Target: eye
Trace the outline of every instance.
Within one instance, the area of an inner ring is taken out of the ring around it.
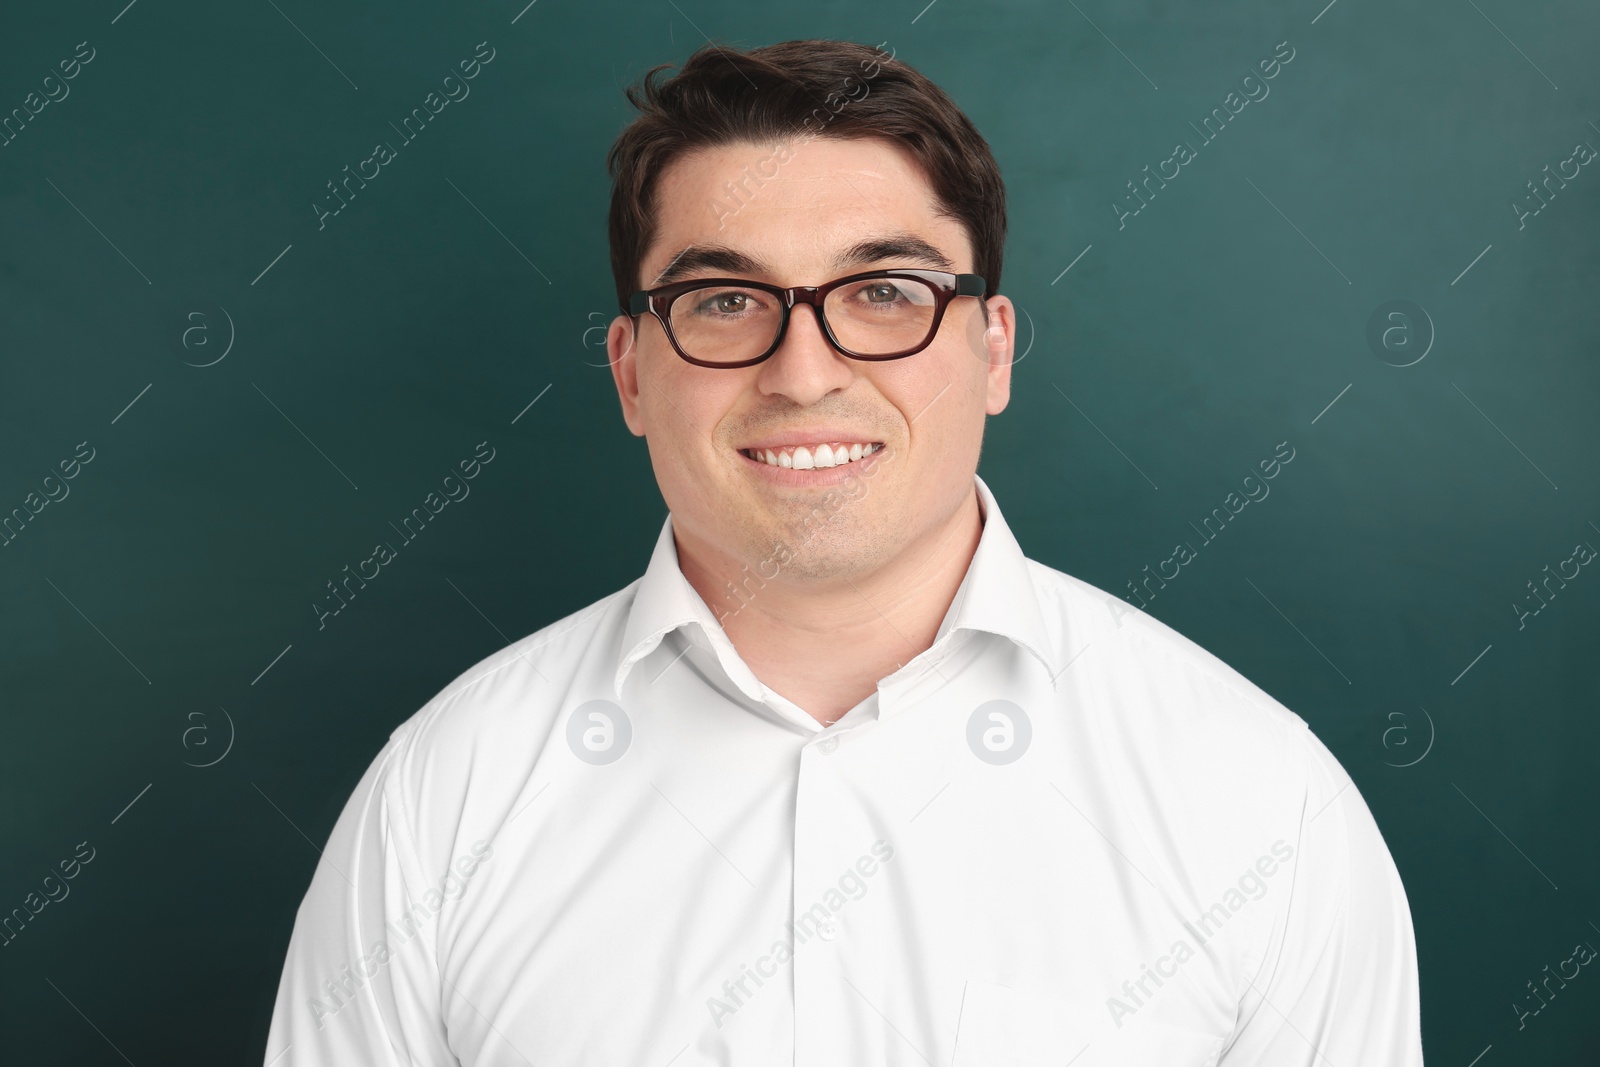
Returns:
[[[698,314],[710,317],[739,317],[756,313],[762,309],[763,303],[759,296],[753,292],[735,289],[712,289],[690,294],[688,305]]]
[[[888,282],[878,282],[867,286],[862,293],[868,302],[875,303],[891,303],[901,296],[898,287]]]

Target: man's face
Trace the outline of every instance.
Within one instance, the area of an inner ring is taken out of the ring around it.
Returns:
[[[986,414],[998,414],[1008,403],[1014,324],[1011,302],[997,295],[986,302],[973,296],[952,299],[933,343],[915,355],[879,363],[851,359],[830,346],[809,306],[795,305],[782,345],[764,362],[745,368],[699,367],[679,358],[654,315],[614,320],[607,344],[627,426],[647,441],[654,473],[672,515],[680,550],[724,578],[774,559],[779,545],[789,549],[759,571],[764,578],[826,581],[870,573],[922,538],[943,536],[959,508],[971,498]],[[794,147],[773,178],[750,180],[747,174],[772,174],[775,146],[744,143],[687,154],[669,165],[657,186],[657,234],[642,263],[639,289],[687,278],[734,277],[784,286],[813,285],[876,268],[921,268],[973,273],[971,245],[960,223],[939,214],[932,190],[909,155],[888,141],[821,138]],[[782,442],[868,444],[884,447],[871,461],[810,470],[770,468],[745,451]],[[744,180],[739,200],[730,199],[727,184]]]

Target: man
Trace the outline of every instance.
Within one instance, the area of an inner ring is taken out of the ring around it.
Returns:
[[[1016,317],[998,288],[1006,216],[1000,174],[982,137],[942,92],[904,62],[865,46],[808,40],[753,50],[701,49],[676,76],[629,92],[641,113],[614,145],[610,238],[620,314],[607,337],[625,424],[645,440],[669,514],[642,579],[480,662],[395,731],[343,811],[297,917],[265,1057],[282,1065],[1035,1065],[1421,1065],[1415,944],[1403,885],[1359,792],[1302,720],[1198,646],[1114,596],[1025,558],[976,468],[985,423],[1009,401]]]

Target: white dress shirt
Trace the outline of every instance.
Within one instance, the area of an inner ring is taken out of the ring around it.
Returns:
[[[1416,1067],[1422,1063],[1414,935],[1403,886],[1373,818],[1350,779],[1304,721],[1205,650],[1116,596],[1024,557],[982,478],[974,478],[985,521],[977,550],[931,647],[879,682],[876,691],[827,728],[755,677],[679,567],[669,515],[642,579],[480,661],[394,731],[343,808],[296,918],[264,1058],[275,1067],[463,1064],[472,1067],[853,1067],[1126,1067]]]

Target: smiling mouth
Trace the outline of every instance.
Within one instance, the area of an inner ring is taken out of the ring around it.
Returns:
[[[886,446],[881,442],[838,442],[821,444],[814,447],[800,446],[789,446],[779,449],[739,449],[740,453],[748,458],[771,466],[803,470],[829,468],[855,462],[881,451]]]

